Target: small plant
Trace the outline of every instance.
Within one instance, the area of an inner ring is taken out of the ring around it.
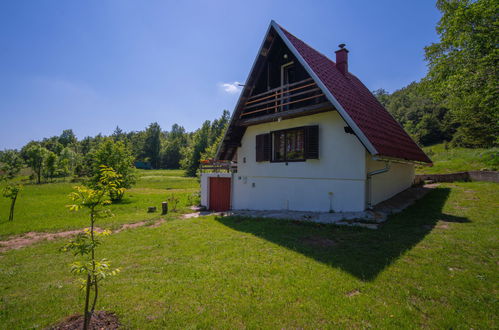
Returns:
[[[84,208],[88,209],[90,220],[90,227],[86,229],[63,247],[61,251],[71,251],[75,256],[79,256],[81,260],[74,262],[71,266],[71,272],[76,275],[84,275],[81,279],[82,288],[85,292],[84,321],[83,330],[88,329],[91,318],[94,312],[98,296],[99,283],[106,278],[119,272],[119,269],[111,269],[109,262],[105,259],[97,260],[95,253],[96,247],[101,244],[100,238],[110,234],[110,231],[95,232],[95,222],[98,218],[102,218],[112,216],[111,212],[104,208],[111,203],[110,195],[123,193],[124,188],[120,188],[121,182],[121,175],[117,174],[112,168],[105,166],[100,166],[100,178],[97,184],[90,188],[83,186],[76,186],[74,191],[69,196],[73,204],[68,206],[71,211],[78,211]],[[90,305],[90,297],[93,289],[93,298],[91,308]]]
[[[13,221],[14,217],[14,212],[15,204],[19,193],[22,189],[24,187],[20,184],[10,183],[4,188],[3,192],[3,196],[10,199],[11,201],[9,217],[8,221]]]
[[[198,204],[199,202],[200,197],[200,193],[198,191],[187,196],[188,205],[190,206],[194,206]]]
[[[177,206],[179,202],[179,198],[177,197],[173,194],[171,194],[167,199],[168,204],[171,206],[171,210],[172,212],[176,212],[177,210]]]

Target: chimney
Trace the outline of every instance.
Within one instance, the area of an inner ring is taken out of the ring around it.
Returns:
[[[340,49],[336,51],[335,50],[336,56],[336,66],[341,73],[345,75],[348,71],[348,53],[349,51],[345,48],[345,44],[341,44],[339,45]]]

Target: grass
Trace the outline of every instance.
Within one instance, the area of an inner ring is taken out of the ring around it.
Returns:
[[[419,174],[440,174],[460,172],[464,171],[483,170],[499,170],[499,148],[483,149],[455,148],[446,149],[444,143],[432,146],[423,148],[426,154],[431,158],[434,163],[433,167],[418,167],[415,171]]]
[[[81,228],[88,224],[88,216],[86,212],[70,212],[66,206],[70,202],[68,196],[76,184],[68,182],[59,182],[43,184],[27,184],[20,194],[16,205],[14,222],[7,222],[10,201],[4,198],[0,198],[0,239],[5,239],[9,236],[34,231],[57,231]],[[155,206],[161,211],[161,202],[165,201],[172,194],[179,198],[178,212],[186,212],[189,204],[188,198],[199,190],[199,185],[196,178],[181,177],[182,172],[177,170],[169,170],[147,171],[138,171],[138,182],[133,188],[128,190],[123,201],[110,206],[112,212],[115,216],[110,218],[106,218],[99,221],[99,225],[114,228],[121,224],[146,220],[151,220],[160,218],[160,213],[147,213],[147,206]]]
[[[122,269],[122,273],[106,282],[98,308],[116,312],[126,328],[371,328],[497,328],[499,315],[497,274],[498,230],[498,189],[495,183],[458,183],[442,185],[412,207],[393,217],[380,229],[345,228],[272,220],[211,217],[181,220],[171,220],[156,228],[143,227],[111,235],[99,249],[99,255],[105,256]],[[68,271],[72,256],[56,252],[63,242],[54,240],[0,255],[0,324],[7,329],[44,328],[74,313],[81,313],[82,296]],[[330,239],[332,246],[310,245],[311,238]]]

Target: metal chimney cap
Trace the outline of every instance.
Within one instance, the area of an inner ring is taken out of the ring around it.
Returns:
[[[344,43],[342,43],[337,46],[340,47],[342,49],[347,45]]]

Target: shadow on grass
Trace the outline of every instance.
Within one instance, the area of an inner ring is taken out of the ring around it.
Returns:
[[[272,219],[265,219],[234,217],[218,217],[217,221],[233,229],[252,234],[307,256],[332,267],[338,268],[351,274],[364,281],[372,281],[387,267],[397,260],[400,256],[418,244],[427,234],[431,232],[439,221],[463,223],[470,222],[467,218],[458,217],[441,213],[450,192],[449,188],[437,188],[423,198],[401,213],[391,216],[387,222],[377,230],[329,225]]]

